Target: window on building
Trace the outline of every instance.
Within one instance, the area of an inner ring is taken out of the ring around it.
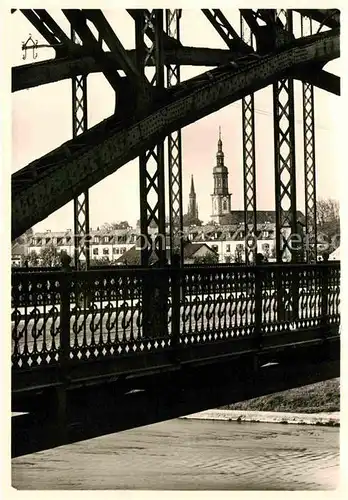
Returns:
[[[105,236],[104,239],[104,243],[109,243],[109,236]]]
[[[94,243],[99,243],[100,238],[98,237],[100,236],[95,236],[94,239]]]
[[[225,199],[223,202],[223,210],[227,210],[227,202]]]
[[[226,244],[226,252],[230,252],[230,244]]]
[[[94,248],[93,251],[93,255],[98,255],[98,248]]]
[[[264,238],[268,238],[269,236],[269,232],[267,231],[263,231],[263,236]]]
[[[117,254],[118,253],[118,249],[115,247],[113,247],[113,254]]]
[[[108,255],[109,253],[109,248],[103,248],[103,253],[104,255]]]

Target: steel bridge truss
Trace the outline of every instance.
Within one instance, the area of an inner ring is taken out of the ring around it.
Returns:
[[[140,225],[142,238],[141,257],[141,265],[149,265],[153,253],[159,264],[163,266],[165,259],[165,188],[164,165],[164,141],[160,141],[157,145],[141,154],[139,158],[140,202]],[[145,70],[149,60],[152,60],[152,68],[148,71],[153,73],[149,78],[150,85],[159,89],[164,89],[163,39],[163,10],[155,9],[151,11],[142,10],[137,13],[135,21],[136,27],[136,41],[138,70],[146,77]],[[151,229],[155,229],[157,234],[153,241],[151,235]]]
[[[303,126],[304,148],[304,170],[305,192],[305,213],[306,227],[305,250],[305,255],[307,263],[316,262],[317,258],[317,235],[316,192],[316,173],[315,150],[315,131],[314,108],[314,88],[310,83],[302,82],[303,106]],[[301,15],[301,37],[312,33],[312,19]]]
[[[179,129],[168,136],[168,153],[169,175],[169,201],[170,223],[170,239],[171,261],[173,263],[173,256],[178,255],[180,265],[183,265],[183,222],[182,179],[182,161],[181,130]],[[181,10],[176,9],[172,10],[166,9],[166,34],[179,42],[180,42],[180,26]],[[180,83],[180,64],[169,64],[167,67],[167,87],[170,88]]]
[[[87,270],[90,264],[89,227],[89,195],[88,190],[86,190],[74,199],[74,222],[75,260],[75,269],[81,269],[84,264]],[[72,103],[73,125],[73,139],[88,129],[87,88],[87,75],[80,75],[72,78]],[[73,27],[71,27],[71,40],[75,43],[81,43],[79,38]]]
[[[295,142],[294,97],[294,84],[292,78],[280,78],[273,86],[274,137],[275,167],[275,197],[276,219],[276,257],[278,262],[289,260],[296,261],[296,252],[293,247],[293,235],[297,234],[296,187]],[[282,22],[285,29],[292,35],[293,25],[292,11],[281,9],[276,12],[276,19]]]
[[[242,99],[242,120],[243,152],[244,206],[245,262],[248,264],[255,263],[256,258],[255,239],[257,234],[256,201],[256,163],[255,140],[255,122],[254,99],[254,94],[250,94]],[[254,34],[241,14],[241,34],[242,38],[250,47],[254,47]]]

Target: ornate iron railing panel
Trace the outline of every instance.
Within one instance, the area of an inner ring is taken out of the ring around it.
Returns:
[[[182,283],[181,332],[181,341],[187,345],[198,342],[208,342],[252,334],[255,314],[254,305],[255,273],[246,268],[218,267],[197,267],[195,268],[185,268],[183,272]]]
[[[92,270],[88,271],[14,272],[12,276],[12,365],[14,371],[52,366],[75,366],[79,363],[123,356],[137,356],[148,353],[169,352],[174,348],[188,349],[192,346],[245,338],[256,339],[250,345],[262,349],[262,338],[266,339],[268,345],[284,333],[284,343],[289,342],[291,332],[291,342],[301,341],[309,331],[312,338],[321,339],[339,332],[340,314],[340,272],[339,261],[316,264],[270,264],[259,266],[234,266],[230,265],[153,268],[136,268]]]
[[[168,328],[168,321],[170,321],[170,303],[167,297],[160,295],[164,287],[170,294],[167,269],[139,269],[134,270],[112,271],[108,270],[72,273],[72,278],[70,282],[70,347],[70,359],[86,360],[126,354],[144,352],[154,349],[168,347],[170,343]],[[143,316],[144,298],[148,291],[151,283],[152,297],[146,297],[147,317],[151,331],[144,326]]]
[[[41,273],[16,273],[12,274],[12,313],[11,317],[12,329],[12,364],[14,369],[28,369],[44,364],[55,364],[59,361],[60,333],[61,279],[63,272]]]

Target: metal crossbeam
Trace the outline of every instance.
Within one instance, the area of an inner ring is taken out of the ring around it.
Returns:
[[[339,9],[293,9],[296,11],[300,13],[300,14],[316,21],[331,28],[335,28],[340,27],[340,13]]]
[[[247,53],[252,52],[249,46],[240,38],[238,34],[231,25],[220,9],[202,9],[202,11],[229,48],[233,51],[235,50],[240,52]]]
[[[93,57],[83,54],[83,55],[72,57],[42,61],[18,66],[12,68],[12,92],[14,92],[56,82],[79,75],[82,71],[85,75],[101,71],[100,66]],[[217,66],[228,63],[231,59],[231,55],[229,50],[194,47],[179,47],[165,49],[164,54],[164,61],[165,65],[170,65],[211,66]],[[302,69],[298,74],[294,73],[293,77],[298,80],[305,81],[333,94],[340,95],[340,78],[315,66],[308,69]],[[135,63],[135,50],[127,50],[126,52],[131,61]],[[105,58],[111,62],[113,61],[113,55],[109,52],[105,52]],[[120,63],[114,64],[114,69],[120,69]],[[244,56],[243,54],[233,53],[236,58]],[[78,47],[74,47],[74,53],[78,51]]]
[[[83,11],[76,9],[62,9],[63,12],[82,42],[85,49],[87,49],[101,67],[105,77],[116,92],[122,85],[121,78],[115,70],[113,62],[115,58],[114,54],[111,53],[110,58],[106,58],[105,53],[102,48],[102,39],[97,40],[87,24],[87,19]]]
[[[329,61],[340,56],[340,40],[339,29],[301,40],[294,40],[291,46],[247,64],[235,71],[228,65],[225,69],[219,68],[211,80],[211,69],[201,83],[187,92],[173,96],[155,110],[149,110],[148,114],[141,117],[130,124],[121,120],[116,125],[114,115],[88,131],[79,138],[80,150],[76,141],[70,141],[49,154],[33,162],[12,175],[12,240],[20,235],[27,229],[67,203],[83,190],[90,187],[113,172],[170,133],[226,106],[249,94],[267,86],[309,63]],[[70,147],[76,147],[73,157],[68,156],[66,150]]]
[[[303,126],[304,148],[305,207],[306,231],[306,243],[305,252],[307,263],[316,262],[317,258],[317,244],[316,201],[316,174],[315,151],[315,138],[314,115],[314,90],[312,85],[308,83],[302,83],[303,103]],[[312,22],[311,18],[307,18],[301,15],[301,36],[305,36],[312,33]]]
[[[45,9],[22,9],[21,11],[23,14],[45,39],[55,51],[57,57],[66,57],[68,51],[67,49],[71,47],[71,41],[65,33],[47,12]]]
[[[182,193],[182,159],[181,136],[181,131],[180,129],[168,135],[168,151],[169,173],[169,199],[170,221],[170,239],[171,261],[173,261],[173,254],[179,254],[179,263],[183,265],[183,240],[182,236],[183,226]],[[180,42],[180,25],[181,11],[166,9],[166,34]],[[171,87],[180,83],[180,64],[167,65],[167,87]]]
[[[90,259],[89,236],[89,194],[87,189],[74,199],[74,241],[75,245],[74,252],[75,268],[80,269],[84,267],[89,268]],[[72,87],[73,139],[88,129],[87,93],[87,75],[80,75],[72,78]],[[71,26],[71,39],[75,44],[80,42],[74,29]]]
[[[255,164],[256,160],[255,147],[255,125],[254,102],[254,94],[250,94],[242,99],[242,123],[243,145],[243,165],[244,187],[244,198],[245,252],[245,262],[248,264],[255,263],[255,259],[256,253],[254,243],[254,239],[257,234],[256,205],[256,168]],[[253,47],[253,34],[242,15],[240,16],[241,25],[241,34],[243,41],[247,43],[250,47]]]
[[[150,263],[153,252],[162,266],[165,261],[165,195],[164,172],[164,144],[163,139],[155,146],[142,153],[139,157],[140,191],[140,225],[143,238],[141,252],[141,263],[147,267]],[[150,85],[160,89],[164,89],[163,39],[163,10],[155,9],[151,11],[142,10],[138,12],[135,22],[136,30],[136,43],[139,72],[145,76],[145,68],[148,61],[152,60],[153,67],[152,74],[148,76]],[[156,229],[157,235],[152,243],[151,229]],[[150,30],[152,34],[150,38],[148,35]]]
[[[137,71],[136,66],[128,56],[127,52],[124,48],[122,44],[103,14],[102,11],[95,9],[86,9],[84,12],[87,18],[91,21],[97,29],[100,35],[100,37],[107,45],[117,61],[119,62],[120,67],[125,73],[129,81],[135,88],[140,87],[143,89],[147,88],[148,84],[147,80],[143,78],[141,74]]]
[[[296,254],[292,248],[292,241],[290,236],[297,233],[296,188],[295,145],[294,93],[293,80],[290,78],[283,78],[273,84],[274,139],[275,155],[275,197],[276,219],[276,256],[278,263],[287,259],[296,260]],[[276,14],[277,18],[282,22],[284,27],[292,34],[292,11],[281,9]]]

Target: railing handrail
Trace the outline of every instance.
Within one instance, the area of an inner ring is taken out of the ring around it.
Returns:
[[[257,269],[314,269],[318,266],[323,267],[331,267],[336,268],[341,266],[340,260],[333,260],[331,261],[322,261],[315,263],[305,263],[301,262],[297,263],[264,263],[256,265],[237,264],[231,263],[207,264],[186,264],[180,268],[169,265],[162,267],[126,266],[94,267],[87,270],[77,270],[73,268],[69,269],[73,276],[77,275],[82,277],[86,273],[96,274],[98,273],[105,274],[109,272],[122,275],[132,272],[137,272],[140,274],[151,273],[155,271],[161,273],[173,270],[183,273],[187,270],[197,270],[197,271],[217,269],[246,271],[251,272]],[[14,275],[27,274],[41,276],[45,273],[51,274],[65,272],[67,270],[60,267],[44,268],[33,268],[17,268],[12,270]]]

